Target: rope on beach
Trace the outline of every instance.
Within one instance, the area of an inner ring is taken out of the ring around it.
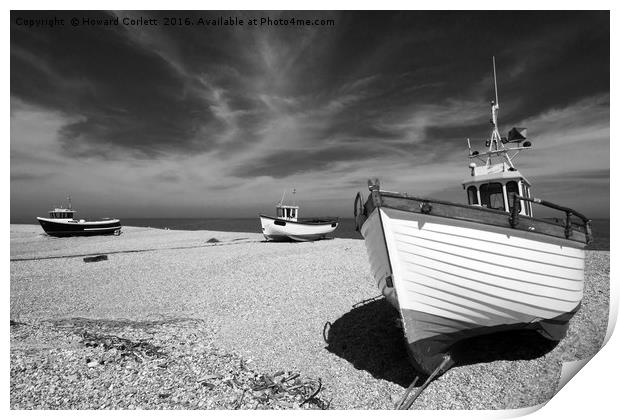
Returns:
[[[411,406],[426,388],[437,376],[446,371],[452,367],[455,362],[449,354],[445,354],[443,360],[422,385],[410,399],[408,398],[410,393],[413,389],[419,377],[416,377],[412,384],[408,388],[405,393],[398,405],[397,404],[396,409],[401,410],[408,410]]]
[[[130,250],[105,252],[108,254],[121,254],[136,253],[169,250],[194,249],[199,248],[211,247],[215,246],[236,245],[240,243],[257,243],[262,241],[255,240],[240,242],[233,242],[234,240],[230,242],[209,243],[198,245],[184,246],[164,248],[150,248]],[[40,257],[22,258],[11,258],[10,262],[29,261],[33,261],[53,259],[71,258],[86,257],[93,256],[92,252],[87,254],[78,254]]]
[[[400,407],[402,407],[406,400],[409,395],[415,386],[419,379],[419,376],[416,376],[414,380],[409,386],[395,407],[396,409],[400,409]]]
[[[363,300],[352,305],[352,309],[353,307],[354,309],[363,305],[367,303],[373,302],[379,300],[383,297],[383,294],[379,294],[379,295]]]

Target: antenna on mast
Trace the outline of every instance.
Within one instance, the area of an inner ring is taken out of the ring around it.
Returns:
[[[493,73],[494,77],[495,95],[495,103],[499,108],[498,93],[497,86],[496,71],[495,58],[493,55]]]
[[[488,152],[500,150],[500,146],[503,150],[503,145],[501,142],[501,137],[498,130],[498,114],[499,108],[498,99],[497,84],[496,71],[495,58],[493,55],[493,72],[495,92],[495,101],[491,100],[491,123],[493,126],[493,128],[490,139],[487,142]],[[487,166],[491,164],[491,157],[489,154],[487,157]]]
[[[284,198],[286,190],[284,190],[283,193],[282,197],[279,203],[280,207],[282,205]]]

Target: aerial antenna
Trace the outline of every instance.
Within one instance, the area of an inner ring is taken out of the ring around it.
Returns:
[[[292,204],[294,207],[295,203],[295,197],[296,189],[294,188],[292,189],[293,199],[293,204]]]
[[[71,209],[72,209],[71,200],[71,199],[70,195],[67,195],[68,204],[68,208]]]
[[[283,193],[282,197],[279,204],[281,206],[283,202],[285,195],[286,190],[284,190]]]
[[[494,77],[495,95],[495,103],[498,107],[499,106],[498,95],[497,85],[496,72],[495,58],[493,55],[493,73]]]
[[[503,145],[501,142],[501,137],[498,130],[498,114],[499,108],[497,86],[495,55],[492,59],[493,63],[493,72],[495,92],[495,101],[491,101],[492,104],[491,109],[491,122],[493,126],[491,137],[487,142],[488,150],[490,152],[494,150],[496,151],[500,149],[500,145],[503,150]],[[487,154],[487,165],[491,165],[491,156]]]

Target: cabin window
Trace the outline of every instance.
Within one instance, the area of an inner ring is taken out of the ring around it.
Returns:
[[[480,186],[481,204],[487,208],[501,210],[505,210],[503,192],[502,184],[496,182],[494,183],[484,184]]]
[[[508,198],[508,203],[509,209],[513,209],[512,208],[514,204],[513,194],[514,194],[518,195],[519,193],[518,185],[516,181],[510,181],[506,183],[506,190]],[[519,206],[519,210],[520,212],[520,208]]]
[[[477,193],[477,189],[475,186],[471,186],[467,188],[468,200],[468,201],[470,205],[475,205],[479,204],[478,199]]]

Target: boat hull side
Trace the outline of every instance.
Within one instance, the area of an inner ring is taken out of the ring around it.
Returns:
[[[458,343],[468,338],[505,331],[518,330],[535,330],[546,338],[555,341],[559,341],[564,338],[568,329],[570,320],[580,307],[580,304],[573,310],[552,319],[529,323],[506,324],[489,327],[481,327],[475,324],[457,321],[453,319],[431,315],[426,313],[407,309],[402,310],[403,325],[407,326],[405,337],[410,358],[416,370],[428,374],[432,372],[442,361],[444,354],[448,352],[458,356]]]
[[[584,252],[581,244],[499,227],[382,207],[377,207],[369,215],[362,228],[373,274],[382,293],[400,312],[406,339],[416,367],[427,373],[433,370],[451,345],[464,338],[507,329],[534,328],[550,339],[559,340],[565,336],[568,321],[579,307],[583,294],[584,270]],[[393,288],[386,287],[386,279],[389,275]]]
[[[365,240],[365,244],[371,268],[371,272],[379,290],[394,307],[398,308],[398,299],[394,288],[392,279],[393,275],[384,234],[380,211],[376,208],[364,223],[361,228],[360,232]]]
[[[41,218],[37,218],[41,226],[46,233],[51,236],[61,237],[70,236],[84,236],[105,235],[114,234],[121,231],[121,224],[119,220],[115,219],[108,221],[86,222],[82,223],[78,222],[57,222],[49,219]]]
[[[322,223],[314,223],[310,224],[298,223],[293,223],[286,221],[281,221],[277,219],[264,216],[260,216],[262,232],[266,239],[274,241],[312,241],[326,238],[326,236],[334,231],[338,226],[338,221],[333,221]],[[279,225],[274,222],[284,223],[284,225]]]

